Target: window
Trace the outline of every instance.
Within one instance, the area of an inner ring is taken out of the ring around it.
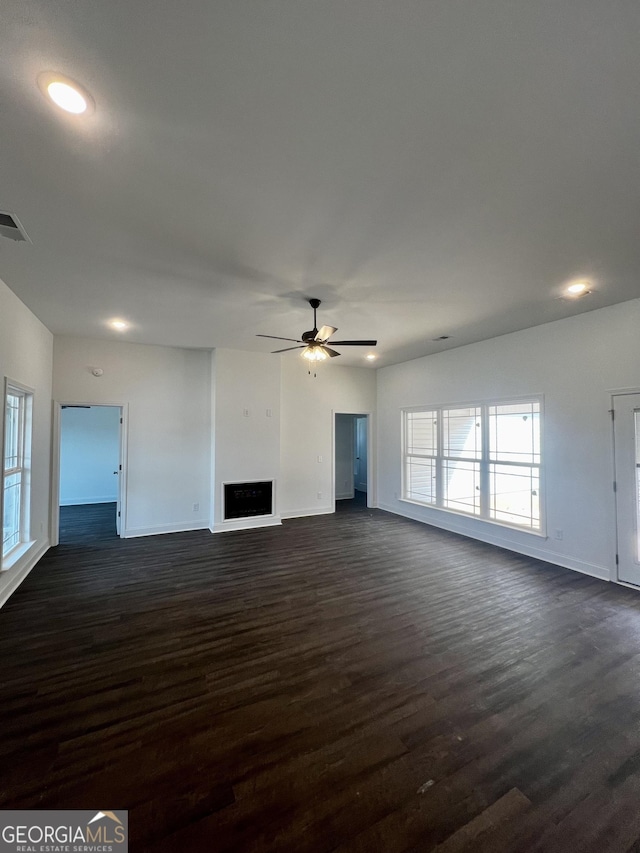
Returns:
[[[528,400],[454,407],[432,407],[422,410],[405,410],[404,418],[403,498],[414,502],[471,515],[507,525],[541,532],[540,479],[541,456],[540,425],[541,403],[539,399]]]
[[[6,558],[18,545],[29,540],[30,467],[31,445],[31,423],[32,393],[25,389],[7,383],[5,395],[2,509],[3,526],[2,531],[2,558]]]

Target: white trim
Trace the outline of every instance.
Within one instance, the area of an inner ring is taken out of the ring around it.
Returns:
[[[20,542],[12,548],[2,560],[2,563],[0,569],[0,573],[9,571],[14,568],[15,565],[19,563],[20,559],[33,547],[37,540],[32,540],[25,542]]]
[[[499,521],[470,513],[466,513],[462,511],[419,502],[404,498],[397,498],[398,502],[418,507],[425,510],[452,515],[464,519],[469,519],[500,528],[504,530],[511,530],[545,540],[549,538],[547,533],[517,525]],[[419,518],[418,520],[423,520],[428,524],[432,523],[437,526],[435,521],[427,520]]]
[[[52,425],[51,482],[50,491],[50,539],[52,547],[59,545],[60,471],[61,441],[61,414],[63,406],[94,407],[104,407],[119,408],[122,422],[119,426],[120,434],[120,456],[118,482],[119,494],[120,516],[120,538],[126,538],[127,509],[128,445],[128,430],[129,404],[125,402],[105,402],[53,400]]]
[[[534,558],[588,575],[609,582],[612,578],[610,568],[602,566],[534,546],[518,544],[498,536],[481,531],[472,533],[454,524],[423,519],[416,514],[400,513],[397,508],[386,505],[380,505],[380,509],[424,524],[449,531],[473,540],[484,542],[517,553]],[[501,525],[494,526],[513,530],[519,533],[528,533],[528,531],[515,528],[505,528]],[[473,519],[484,522],[484,519]]]
[[[71,498],[60,501],[60,506],[89,505],[109,503],[113,503],[117,502],[118,494],[110,496],[99,496],[79,498]]]
[[[640,393],[640,385],[635,387],[628,387],[616,389],[609,389],[605,392],[610,396],[632,395]]]
[[[465,403],[428,404],[400,407],[401,431],[400,468],[401,476],[400,500],[440,512],[448,512],[498,526],[547,538],[546,496],[545,437],[545,398],[543,393],[522,395]],[[480,479],[480,500],[478,513],[469,513],[440,505],[443,496],[441,479],[437,480],[436,503],[422,502],[405,497],[407,489],[406,476],[406,462],[409,457],[435,460],[437,477],[448,457],[444,456],[442,429],[443,424],[442,413],[457,408],[473,408],[482,410],[480,416],[483,427],[481,458],[466,456],[462,461],[477,465]],[[489,480],[483,481],[483,468],[487,479],[491,464],[538,469],[539,517],[540,526],[537,530],[489,517]],[[489,408],[535,402],[539,405],[539,463],[525,463],[491,460],[489,444]],[[408,454],[407,441],[408,414],[437,412],[438,435],[436,455],[414,453]],[[483,493],[485,504],[485,510],[483,515]]]
[[[266,477],[259,478],[236,480],[226,480],[221,482],[221,496],[222,520],[214,525],[211,532],[224,529],[234,529],[226,526],[233,522],[243,522],[250,521],[255,518],[260,519],[279,519],[279,514],[275,511],[276,503],[276,482],[275,478]],[[272,512],[268,513],[246,517],[227,519],[224,517],[226,508],[225,503],[225,485],[233,485],[254,484],[257,483],[271,483],[271,496]],[[269,526],[250,524],[249,527],[262,526]],[[245,529],[241,525],[239,529]]]
[[[23,399],[21,432],[22,452],[22,463],[20,467],[22,478],[20,517],[20,542],[4,557],[2,552],[4,545],[0,544],[0,571],[9,571],[16,562],[15,555],[12,559],[11,552],[16,551],[20,556],[38,540],[31,539],[31,487],[32,475],[31,462],[33,449],[35,389],[4,375],[2,407],[0,415],[0,543],[3,542],[4,534],[3,526],[4,510],[4,449],[6,422],[6,403],[10,388],[14,389]],[[29,466],[25,465],[25,456],[28,452]],[[25,534],[28,538],[27,542],[22,538]]]
[[[621,396],[625,393],[634,393],[628,392],[617,393],[613,391],[609,393],[609,406],[611,437],[610,451],[611,473],[611,480],[612,486],[616,481],[616,454],[615,431],[615,396]],[[611,498],[613,502],[614,536],[614,541],[615,555],[619,555],[618,518],[618,513],[617,502],[618,498],[616,489],[612,488],[611,493]],[[617,583],[624,584],[627,583],[621,580],[619,563],[615,563],[615,556],[614,558],[614,568],[612,574],[612,579]]]
[[[50,544],[47,539],[38,546],[36,541],[30,547],[13,566],[10,571],[0,574],[0,609],[26,578],[39,561],[50,548]]]
[[[533,399],[540,398],[541,402],[544,397],[544,392],[531,392],[530,394],[516,395],[488,399],[465,400],[432,404],[421,404],[401,407],[401,412],[422,411],[428,411],[440,409],[451,409],[473,407],[500,405],[517,404],[523,402],[529,402]]]
[[[636,592],[640,591],[640,586],[632,584],[632,583],[625,581],[612,579],[612,582],[620,586],[625,587],[632,590]]]
[[[618,498],[617,481],[616,458],[615,425],[615,407],[616,397],[635,396],[640,394],[640,388],[627,388],[616,391],[609,392],[609,403],[610,407],[608,411],[612,416],[610,419],[611,439],[611,484],[616,483],[616,488],[612,490],[612,495],[614,515],[614,544],[615,552],[611,580],[621,585],[634,589],[639,588],[630,582],[622,580],[620,576],[620,566],[619,562],[614,562],[617,556],[619,561],[620,548],[618,514]]]
[[[332,461],[331,472],[331,482],[330,489],[332,506],[335,507],[335,502],[337,498],[335,486],[336,452],[336,414],[367,418],[367,507],[373,507],[377,505],[377,483],[373,457],[375,453],[375,443],[374,420],[372,411],[346,411],[332,408],[331,457]],[[322,514],[318,511],[312,511],[300,510],[297,516],[291,515],[282,517],[300,517],[304,515]],[[333,512],[334,508],[328,511]]]
[[[182,532],[187,532],[199,530],[208,530],[209,526],[208,521],[203,520],[196,522],[173,523],[166,525],[161,525],[143,528],[127,528],[123,530],[123,538],[134,538],[159,535]]]
[[[272,516],[253,516],[249,518],[231,519],[215,524],[213,528],[209,528],[210,532],[215,534],[234,531],[277,526],[282,524],[280,516],[270,515]],[[249,482],[261,482],[259,481],[246,481]]]
[[[311,508],[295,510],[281,513],[281,517],[283,520],[304,517],[310,517],[318,515],[326,515],[335,513],[335,507],[324,507],[322,508]]]

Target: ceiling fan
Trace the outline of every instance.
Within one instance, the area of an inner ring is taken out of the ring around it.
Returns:
[[[310,362],[323,361],[328,357],[333,358],[341,354],[326,345],[330,337],[337,331],[336,327],[323,325],[318,331],[316,317],[316,312],[321,303],[320,299],[312,298],[308,301],[314,312],[314,318],[313,329],[302,333],[301,340],[269,335],[256,335],[260,337],[295,342],[297,346],[276,350],[273,354],[298,349],[304,349],[302,356]],[[377,340],[349,340],[347,341],[333,341],[331,346],[377,346]]]

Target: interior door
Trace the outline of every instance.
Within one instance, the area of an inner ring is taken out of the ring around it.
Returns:
[[[614,443],[618,564],[618,580],[640,586],[640,394],[622,394],[613,396],[614,426]]]
[[[118,478],[118,488],[117,493],[118,495],[116,505],[116,532],[118,537],[122,536],[121,535],[121,498],[120,475],[120,471],[114,471],[114,473]]]
[[[122,537],[122,523],[121,512],[122,508],[123,486],[122,480],[124,460],[124,437],[123,430],[124,412],[122,407],[120,407],[119,418],[119,459],[118,470],[114,472],[117,478],[117,491],[116,514],[116,532],[118,537]]]
[[[367,469],[368,465],[367,454],[367,434],[368,418],[366,416],[356,418],[356,458],[355,487],[360,491],[367,493]]]

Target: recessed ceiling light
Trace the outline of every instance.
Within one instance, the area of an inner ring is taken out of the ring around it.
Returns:
[[[127,329],[129,325],[126,321],[119,319],[114,319],[109,321],[109,325],[114,329],[119,331],[123,331]]]
[[[570,295],[575,296],[586,295],[589,291],[590,286],[589,282],[581,280],[573,282],[566,287],[566,293]]]
[[[366,355],[366,359],[372,361],[376,359],[377,357],[377,355],[373,353],[370,353]]]
[[[92,96],[79,84],[70,78],[56,72],[45,71],[38,76],[38,84],[41,91],[46,97],[63,110],[74,115],[85,115],[92,112],[95,106]]]

